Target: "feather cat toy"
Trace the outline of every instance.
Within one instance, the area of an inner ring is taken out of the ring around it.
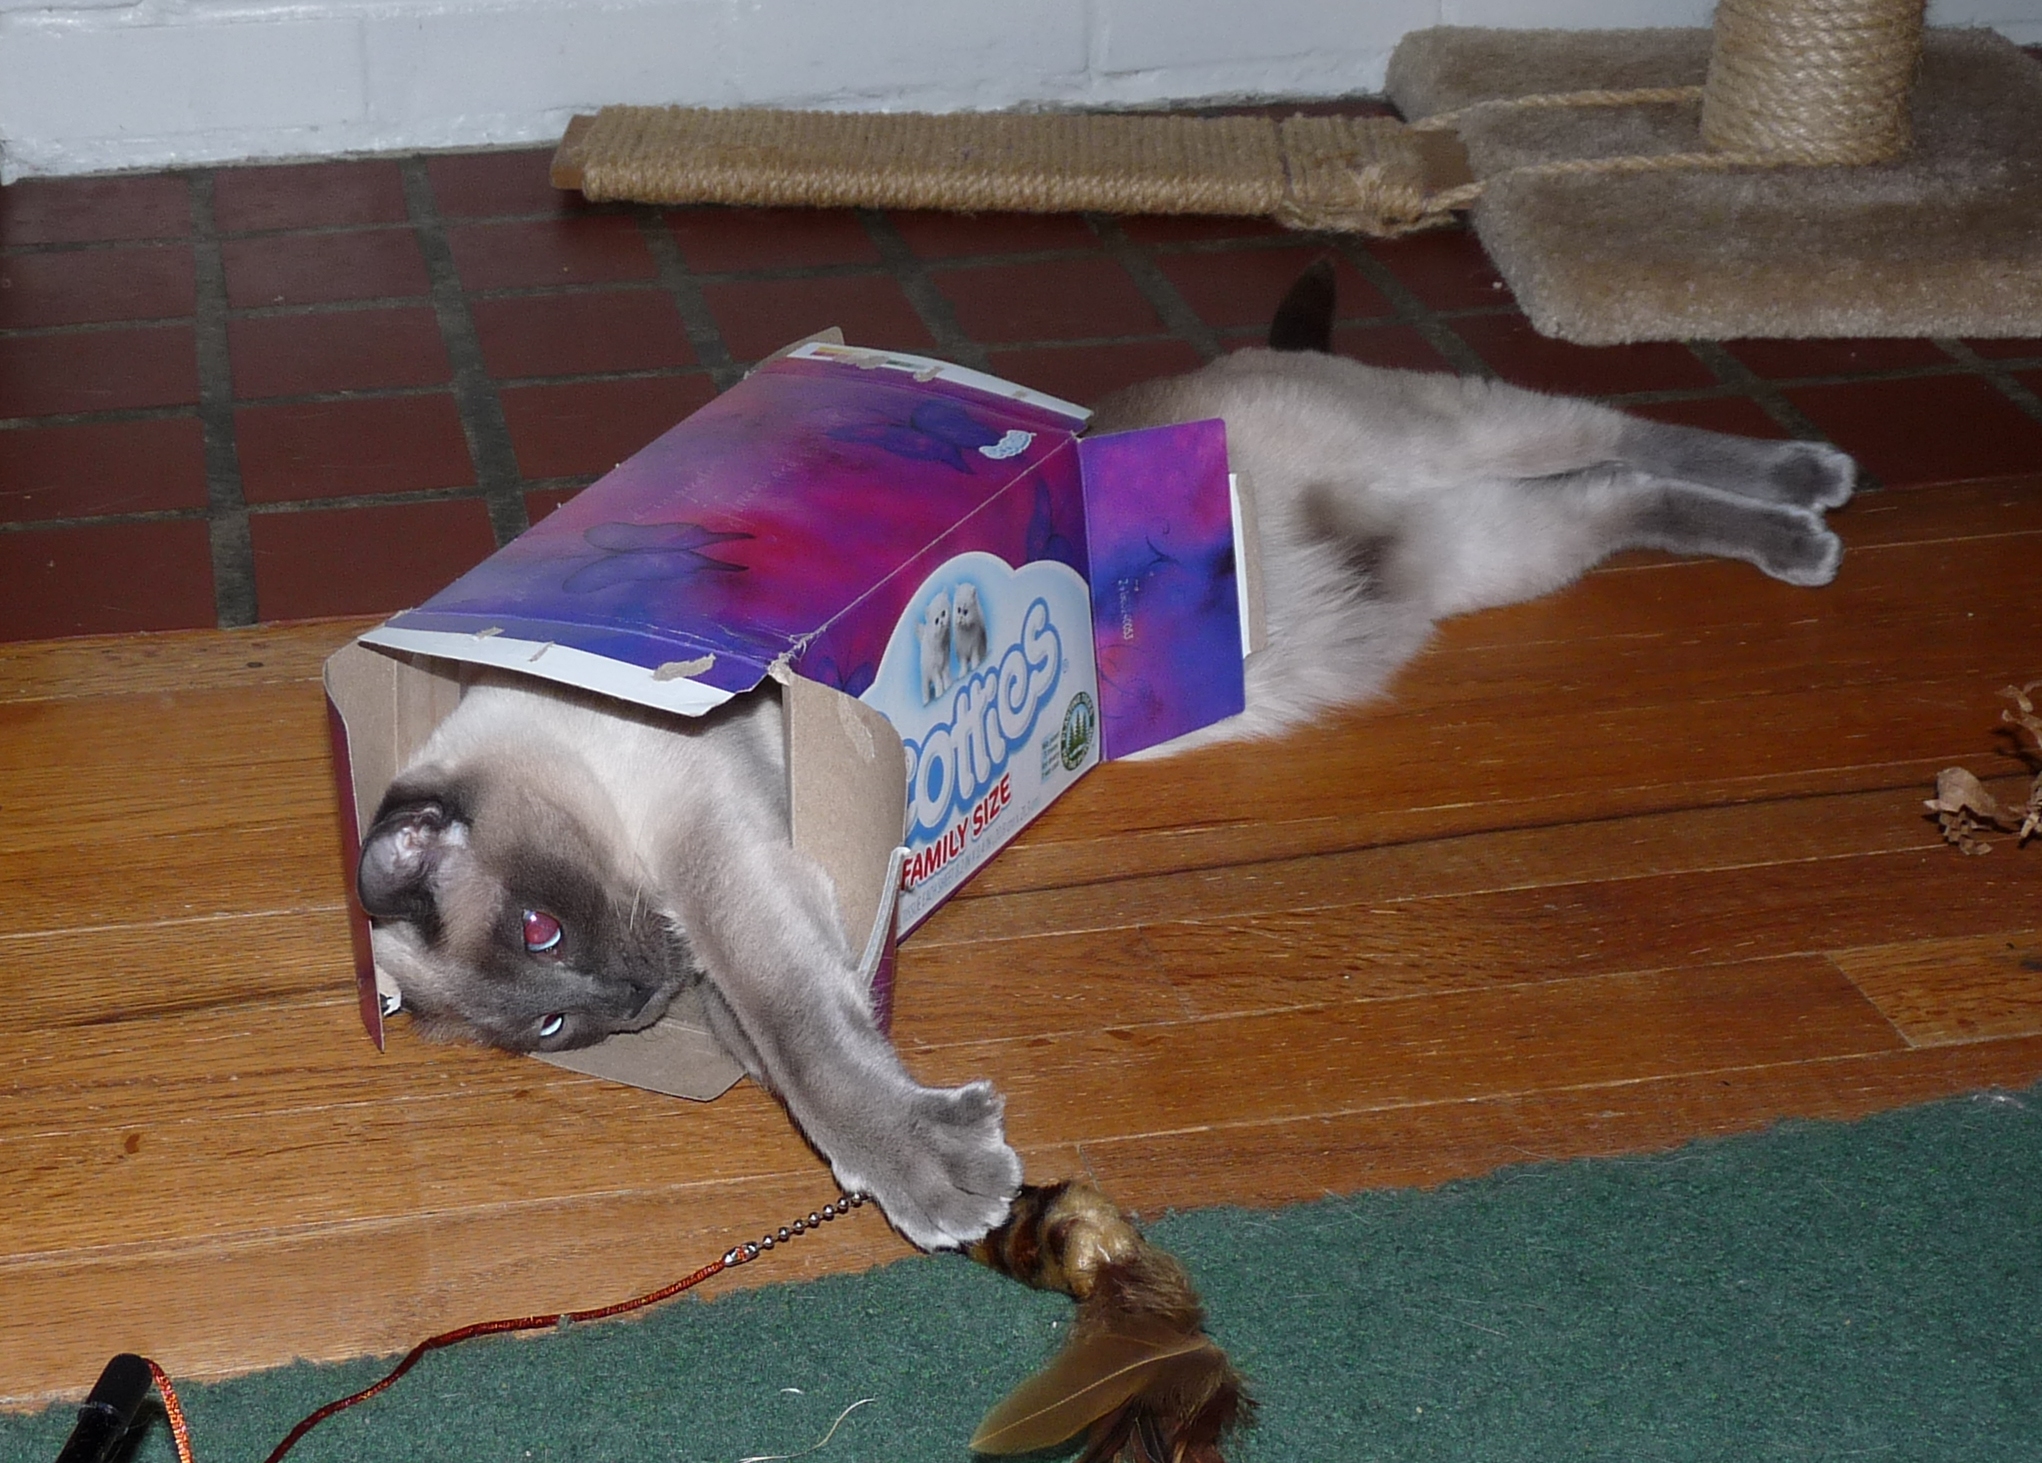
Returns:
[[[1047,1449],[1084,1431],[1088,1442],[1075,1463],[1223,1463],[1220,1442],[1254,1412],[1243,1379],[1204,1328],[1204,1306],[1179,1261],[1141,1236],[1109,1199],[1088,1185],[1069,1181],[1046,1186],[1023,1185],[1007,1221],[968,1250],[973,1260],[1031,1286],[1070,1294],[1079,1304],[1069,1339],[1052,1361],[987,1413],[969,1445],[977,1452],[1004,1455]]]

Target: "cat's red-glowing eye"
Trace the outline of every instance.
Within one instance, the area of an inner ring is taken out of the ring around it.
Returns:
[[[545,953],[558,947],[562,938],[562,927],[560,921],[550,913],[538,910],[524,910],[522,918],[522,930],[525,947],[530,953]]]

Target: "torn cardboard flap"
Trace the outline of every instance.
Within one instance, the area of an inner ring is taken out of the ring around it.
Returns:
[[[343,647],[326,660],[323,671],[342,818],[343,841],[350,895],[350,920],[362,1020],[380,1050],[383,1045],[384,1001],[395,1002],[399,995],[395,982],[375,969],[369,946],[367,917],[352,902],[355,871],[360,855],[362,834],[371,826],[386,789],[461,697],[457,676],[403,676],[389,658],[356,644]]]
[[[855,949],[864,949],[867,932],[882,911],[884,875],[903,834],[906,803],[901,739],[883,715],[849,696],[783,671],[780,675],[788,757],[792,842],[822,865],[838,891],[840,912]]]

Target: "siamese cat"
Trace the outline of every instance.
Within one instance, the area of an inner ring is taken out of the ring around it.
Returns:
[[[847,1189],[869,1192],[906,1238],[927,1249],[968,1244],[1004,1219],[1022,1171],[1003,1135],[1001,1099],[985,1081],[947,1089],[918,1084],[874,1024],[826,874],[790,844],[779,697],[769,688],[687,724],[512,675],[484,676],[390,787],[360,855],[358,894],[375,923],[374,951],[424,1032],[526,1051],[573,1048],[654,1023],[681,990],[700,985],[715,1035],[780,1100]],[[1555,590],[1615,551],[1637,547],[1737,558],[1794,585],[1823,585],[1836,574],[1842,547],[1822,517],[1852,493],[1852,460],[1823,444],[1747,440],[1657,423],[1487,380],[1377,370],[1327,353],[1332,316],[1331,268],[1308,272],[1279,312],[1268,350],[1244,350],[1190,374],[1128,389],[1100,406],[1094,431],[1222,416],[1232,465],[1254,485],[1266,599],[1268,646],[1248,661],[1246,711],[1163,750],[1230,738],[1265,737],[1371,695],[1422,645],[1437,618]]]

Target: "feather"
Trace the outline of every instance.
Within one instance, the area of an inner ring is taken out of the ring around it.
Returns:
[[[1010,1454],[1049,1448],[1083,1431],[1088,1437],[1077,1463],[1223,1463],[1218,1442],[1254,1411],[1242,1379],[1217,1343],[1204,1333],[1204,1307],[1179,1261],[1145,1240],[1105,1195],[1082,1183],[1022,1186],[1006,1222],[969,1251],[978,1262],[1032,1286],[1061,1291],[1079,1301],[1070,1339],[1048,1365],[989,1411],[970,1444],[981,1453]]]
[[[1136,1317],[1117,1322],[1113,1329],[1075,1336],[1043,1370],[1028,1378],[985,1415],[969,1444],[974,1451],[999,1455],[1029,1452],[1059,1444],[1122,1406],[1174,1371],[1172,1364],[1195,1352],[1218,1353],[1217,1346],[1201,1334],[1186,1335],[1157,1318]]]

